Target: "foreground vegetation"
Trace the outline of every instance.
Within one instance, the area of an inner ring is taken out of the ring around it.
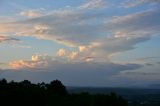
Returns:
[[[116,93],[112,93],[109,95],[104,95],[100,94],[92,95],[88,93],[73,94],[69,94],[67,91],[65,86],[58,80],[51,81],[50,84],[46,84],[43,82],[44,83],[32,84],[30,81],[26,80],[25,80],[21,82],[13,82],[15,81],[8,82],[4,79],[3,79],[1,80],[0,81],[0,105],[5,106],[14,106],[12,105],[19,106],[127,106],[127,102],[121,97],[115,94]]]

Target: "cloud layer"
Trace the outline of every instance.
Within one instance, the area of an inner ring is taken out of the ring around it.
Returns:
[[[108,57],[112,56],[114,54],[128,50],[134,49],[134,46],[138,43],[140,43],[150,39],[153,35],[157,35],[159,32],[160,23],[159,22],[160,15],[159,14],[159,7],[158,9],[148,10],[141,12],[136,13],[117,17],[110,20],[106,20],[105,17],[107,17],[106,13],[104,11],[103,13],[99,12],[94,13],[91,9],[88,13],[86,10],[76,9],[75,10],[71,9],[55,11],[47,15],[46,15],[31,19],[28,19],[24,21],[18,21],[11,23],[0,24],[0,32],[5,34],[9,33],[13,33],[17,35],[18,36],[26,36],[35,37],[39,39],[44,39],[56,41],[56,42],[64,44],[68,46],[72,46],[80,48],[88,47],[89,51],[93,54],[97,54],[97,56],[105,53]],[[97,21],[100,20],[102,21]]]
[[[124,5],[123,6],[127,8],[130,8],[138,6],[144,4],[159,4],[160,2],[159,0],[129,0],[131,1],[127,1],[123,3]]]
[[[14,41],[18,41],[20,40],[12,37],[2,36],[0,36],[0,43],[3,42],[10,42]]]
[[[132,70],[138,69],[142,67],[143,67],[143,65],[137,64],[121,64],[109,62],[84,62],[86,61],[77,62],[71,61],[69,62],[65,60],[55,60],[55,58],[50,56],[34,55],[33,55],[31,60],[19,60],[11,62],[10,65],[11,69],[7,70],[3,70],[1,71],[5,71],[9,74],[8,75],[17,73],[22,74],[22,75],[25,78],[33,80],[33,81],[42,80],[46,81],[51,80],[54,78],[62,79],[63,81],[70,82],[71,85],[76,85],[76,83],[74,82],[78,82],[78,84],[77,85],[82,86],[93,85],[93,83],[97,83],[94,85],[102,86],[106,86],[108,82],[107,80],[108,78],[112,78],[112,76],[118,75],[121,71]],[[16,80],[22,80],[23,78],[18,76]],[[7,73],[2,74],[8,78]],[[25,77],[23,74],[26,73],[28,74]],[[31,76],[27,77],[30,72]],[[45,75],[45,79],[44,78],[40,78]],[[74,78],[74,81],[70,81],[73,80]],[[39,75],[39,78],[36,77],[38,77]]]
[[[122,1],[118,2],[120,6],[116,6],[108,3],[112,1],[100,0],[87,0],[85,3],[75,7],[69,6],[63,8],[46,11],[45,9],[26,9],[18,13],[16,18],[9,21],[0,22],[0,34],[3,36],[0,36],[0,43],[4,42],[19,41],[18,37],[21,38],[34,38],[35,42],[37,40],[46,41],[48,40],[58,44],[63,45],[63,47],[53,53],[54,56],[42,55],[33,55],[30,60],[24,59],[12,61],[9,63],[10,69],[5,70],[9,73],[13,73],[12,70],[17,74],[21,70],[23,74],[26,70],[26,73],[36,73],[38,70],[38,73],[52,73],[52,75],[48,74],[49,78],[58,76],[66,80],[69,80],[68,76],[73,78],[77,78],[77,80],[88,80],[88,84],[97,80],[97,85],[100,80],[104,84],[106,80],[110,80],[113,78],[118,78],[123,79],[122,77],[131,73],[137,74],[137,72],[129,72],[140,69],[144,66],[149,67],[153,67],[154,65],[150,63],[140,64],[138,62],[134,64],[124,63],[126,64],[118,63],[114,63],[113,58],[114,56],[136,48],[137,44],[145,42],[156,36],[159,36],[160,30],[159,31],[160,25],[160,15],[159,0],[135,0],[130,2],[126,2]],[[146,72],[141,72],[140,75],[146,75]],[[137,5],[141,10],[134,9]],[[155,8],[150,8],[152,4],[154,4]],[[147,5],[143,8],[139,7],[142,5]],[[120,13],[116,13],[116,12],[122,11]],[[127,7],[127,10],[123,7]]]

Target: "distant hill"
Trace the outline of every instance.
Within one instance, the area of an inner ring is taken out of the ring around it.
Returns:
[[[154,84],[150,85],[151,89],[152,88],[160,89],[160,84]]]
[[[92,87],[67,87],[68,91],[72,93],[75,93],[88,92],[92,94],[109,94],[110,92],[114,92],[119,95],[120,95],[128,101],[128,105],[131,106],[160,106],[160,89],[156,89],[152,87],[152,89],[150,88],[110,88],[104,87],[100,88]]]

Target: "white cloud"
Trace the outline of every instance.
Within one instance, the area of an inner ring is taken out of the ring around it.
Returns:
[[[68,46],[72,46],[76,47],[81,51],[71,51],[68,55],[68,52],[66,56],[80,58],[77,60],[82,60],[88,58],[100,61],[102,58],[102,61],[107,60],[112,56],[118,53],[121,53],[125,51],[134,49],[134,46],[139,43],[144,42],[148,40],[153,36],[159,34],[159,29],[160,25],[159,21],[160,17],[159,13],[159,9],[146,10],[146,11],[130,14],[124,16],[120,16],[109,20],[104,17],[106,17],[105,12],[100,13],[98,12],[94,13],[90,11],[81,10],[77,9],[76,10],[70,9],[65,10],[61,10],[55,11],[48,15],[26,20],[27,21],[18,21],[10,23],[0,23],[0,33],[14,33],[19,36],[28,36],[35,37],[39,39],[45,39],[54,41],[60,43],[62,43]],[[75,54],[73,55],[70,54]]]
[[[79,46],[79,50],[80,52],[84,52],[87,51],[87,47],[85,46]]]
[[[43,60],[43,57],[40,55],[33,55],[31,60],[34,61],[39,61]]]
[[[84,59],[90,56],[91,58],[91,53],[88,51],[89,52],[83,51],[84,52],[80,51],[76,51],[61,49],[60,48],[57,52],[58,59],[62,59],[63,57],[63,59],[68,61],[71,62],[86,62],[86,59]]]
[[[144,4],[159,4],[160,2],[159,0],[132,0],[128,1],[128,0],[127,1],[123,3],[123,6],[126,8],[130,8],[138,6]]]
[[[25,69],[36,70],[41,69],[45,69],[48,65],[49,62],[52,61],[52,57],[45,55],[41,56],[43,55],[33,55],[31,58],[31,60],[23,60],[13,61],[9,63],[9,64],[12,70],[13,69],[18,69],[20,70],[23,69],[21,70]]]
[[[158,19],[160,18],[159,11],[160,9],[152,9],[154,10],[149,10],[128,15],[119,17],[112,20],[108,22],[107,23],[107,27],[111,29],[112,31],[116,32],[115,35],[117,34],[117,31],[120,37],[121,35],[127,37],[127,36],[130,37],[143,36],[154,35],[160,32],[158,31],[160,30],[158,30],[160,26]]]
[[[81,9],[93,9],[102,8],[107,6],[107,2],[106,4],[105,0],[87,0],[89,1],[79,7]]]
[[[20,12],[20,15],[25,16],[29,18],[33,18],[38,17],[44,15],[44,11],[43,10],[45,9],[42,9],[38,10],[27,10]]]
[[[121,70],[126,70],[127,68],[127,70],[131,68],[132,71],[132,67],[134,70],[134,66],[136,68],[137,66],[137,68],[142,65],[135,64],[131,65],[133,64],[124,65],[126,64],[117,64],[107,61],[109,62],[94,62],[78,61],[79,62],[72,61],[62,60],[64,61],[57,60],[54,57],[46,55],[33,55],[31,58],[31,60],[19,60],[10,62],[10,67],[17,70],[27,70],[25,69],[30,70],[30,69],[33,70],[43,70],[45,69],[49,71],[52,70],[49,68],[58,69],[54,67],[61,66],[62,66],[62,67],[66,65],[75,64],[73,65],[85,64],[90,66],[90,65],[94,67],[95,64],[102,66],[104,65],[105,68],[105,64],[107,65],[106,69],[108,69],[112,70],[112,68],[114,69],[114,67],[111,67],[109,69],[108,64],[110,64],[121,67],[123,69]],[[76,56],[78,54],[75,52],[71,52],[72,57]],[[76,66],[75,67],[76,69]],[[118,72],[118,69],[117,70]]]
[[[56,79],[57,77],[63,81],[65,81],[71,85],[75,85],[79,80],[79,85],[83,85],[84,86],[88,84],[92,86],[94,85],[99,86],[107,86],[108,84],[107,80],[105,80],[105,78],[109,78],[115,75],[120,74],[121,71],[130,70],[134,70],[143,67],[142,65],[136,64],[119,64],[111,62],[89,62],[83,61],[79,62],[62,60],[62,61],[54,59],[55,58],[51,56],[47,56],[47,57],[42,55],[34,55],[31,60],[19,60],[11,62],[10,63],[10,69],[2,70],[3,71],[3,75],[5,78],[17,79],[21,80],[24,78],[29,80],[36,81],[43,80],[43,81]],[[14,77],[14,73],[15,74],[18,76],[16,77]],[[15,71],[18,71],[19,74],[18,75],[16,74],[17,72]],[[40,75],[38,74],[43,73],[44,74]],[[50,60],[47,58],[49,57],[51,59]],[[36,77],[37,75],[39,76],[37,77]],[[45,78],[45,79],[42,78],[46,77]],[[12,76],[9,75],[11,74]],[[74,78],[74,82],[73,80]]]
[[[17,36],[21,36],[34,37],[38,39],[50,40],[59,43],[63,44],[69,47],[76,47],[69,50],[67,49],[60,49],[57,53],[56,57],[40,55],[33,55],[30,60],[19,60],[10,62],[10,69],[6,69],[11,72],[12,71],[22,70],[17,76],[17,72],[14,78],[30,78],[34,72],[38,70],[43,71],[39,78],[35,77],[38,73],[31,78],[38,80],[43,78],[46,79],[61,78],[66,81],[73,82],[80,81],[83,86],[84,81],[86,85],[90,84],[94,84],[98,85],[102,81],[102,85],[106,84],[108,77],[112,78],[107,83],[116,77],[120,74],[129,73],[133,73],[129,71],[131,71],[142,67],[142,63],[128,64],[112,63],[112,56],[122,53],[129,50],[133,50],[137,44],[144,42],[150,39],[155,35],[159,36],[160,30],[159,31],[160,25],[160,12],[158,7],[143,11],[135,13],[129,13],[129,11],[120,13],[121,16],[114,16],[114,11],[110,10],[111,8],[118,9],[114,7],[106,9],[104,8],[108,6],[106,0],[88,0],[86,3],[76,8],[68,7],[64,9],[55,10],[50,12],[44,13],[44,11],[34,10],[27,10],[22,12],[21,15],[28,17],[23,20],[17,20],[9,19],[9,22],[0,22],[0,34],[8,36],[0,36],[0,43],[3,42],[17,41],[18,39],[13,38],[12,35]],[[129,7],[134,7],[143,4],[157,3],[158,5],[159,0],[134,0],[134,2],[127,2],[130,4],[124,4]],[[146,75],[149,77],[150,72],[146,74],[146,72],[137,73],[133,72],[135,74],[142,74],[138,76]],[[143,64],[148,67],[153,67],[148,62]],[[8,75],[12,78],[13,73]],[[128,13],[127,15],[121,15],[124,13]],[[123,82],[133,82],[129,80]],[[44,78],[45,72],[48,73]],[[126,76],[124,75],[120,75],[121,77]],[[117,78],[117,83],[120,78]],[[22,76],[21,72],[24,74]],[[23,73],[28,73],[27,75]],[[74,79],[77,81],[72,81]],[[133,12],[138,10],[134,10]],[[135,82],[137,81],[135,78]],[[20,18],[24,19],[23,17]]]
[[[69,55],[70,60],[71,59],[75,59],[77,57],[78,53],[79,52],[71,52]]]
[[[65,49],[59,49],[57,53],[58,56],[62,57],[66,55],[66,53]]]
[[[38,17],[33,19],[29,19],[25,21],[16,22],[10,23],[1,23],[0,28],[1,29],[0,32],[3,33],[14,33],[21,36],[34,36],[38,38],[56,41],[60,43],[63,43],[67,45],[73,46],[81,44],[87,44],[87,42],[89,42],[96,37],[101,29],[102,28],[98,26],[90,23],[90,21],[92,22],[96,17],[99,18],[104,18],[103,13],[102,14],[96,13],[85,13],[85,11],[77,10],[61,10],[59,11],[53,12],[52,14],[45,16]],[[79,24],[82,22],[84,22],[84,24]],[[100,14],[103,17],[99,17]],[[94,28],[94,31],[90,31],[93,30]]]

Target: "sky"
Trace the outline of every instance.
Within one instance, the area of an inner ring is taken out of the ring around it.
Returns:
[[[66,86],[82,86],[105,87],[154,87],[153,85],[160,84],[160,35],[160,0],[0,0],[0,79],[5,78],[10,81],[12,80],[19,81],[26,80],[24,79],[30,80],[35,83],[44,81],[45,83],[55,79],[60,79]]]

